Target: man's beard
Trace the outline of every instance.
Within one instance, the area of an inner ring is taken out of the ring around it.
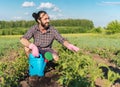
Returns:
[[[43,24],[42,20],[41,22],[41,26],[45,28],[47,30],[49,27],[50,26],[48,22],[48,25],[45,24],[47,23]]]

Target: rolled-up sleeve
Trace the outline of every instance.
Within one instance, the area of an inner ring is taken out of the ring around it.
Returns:
[[[64,41],[67,41],[67,39],[66,39],[60,35],[58,31],[55,29],[54,30],[54,34],[55,38],[59,43],[63,44]]]
[[[21,37],[27,39],[28,40],[32,38],[33,37],[33,33],[35,29],[34,28],[34,27],[31,28]]]

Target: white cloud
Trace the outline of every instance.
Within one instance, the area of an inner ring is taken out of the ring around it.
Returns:
[[[29,15],[29,13],[27,12],[23,13],[26,15]]]
[[[50,19],[59,19],[63,18],[63,15],[61,14],[50,14],[49,17],[50,15]]]
[[[120,2],[102,2],[103,5],[120,5]]]
[[[58,7],[54,7],[53,10],[54,11],[61,12],[61,11]]]
[[[58,7],[53,4],[49,2],[45,2],[47,3],[42,3],[36,8],[39,9],[46,9],[54,11],[61,12],[61,11]]]
[[[41,3],[39,7],[40,9],[44,8],[43,9],[45,8],[50,9],[54,8],[55,4],[54,6],[52,3],[46,2],[48,3]]]
[[[63,17],[63,14],[58,14],[59,17]]]
[[[57,19],[56,15],[49,15],[50,17],[50,19]]]
[[[35,3],[33,2],[27,2],[27,1],[23,3],[22,6],[25,7],[31,7],[35,6]]]
[[[15,20],[21,20],[23,18],[19,16],[16,16],[12,18]]]

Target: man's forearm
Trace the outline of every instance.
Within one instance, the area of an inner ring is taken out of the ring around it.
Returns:
[[[20,41],[25,47],[25,50],[28,57],[29,54],[31,49],[31,51],[32,55],[36,57],[40,56],[39,55],[39,51],[36,45],[32,43],[28,42],[30,41],[24,38],[21,38]]]
[[[29,48],[30,43],[31,44],[27,39],[23,38],[21,38],[20,41],[24,46]]]
[[[66,48],[70,43],[68,41],[64,41],[63,44]]]

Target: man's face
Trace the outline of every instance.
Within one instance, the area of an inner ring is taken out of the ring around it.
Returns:
[[[41,20],[40,18],[41,24],[41,26],[45,28],[46,29],[50,28],[49,27],[49,22],[50,22],[48,14],[44,14],[44,13],[40,15]]]

